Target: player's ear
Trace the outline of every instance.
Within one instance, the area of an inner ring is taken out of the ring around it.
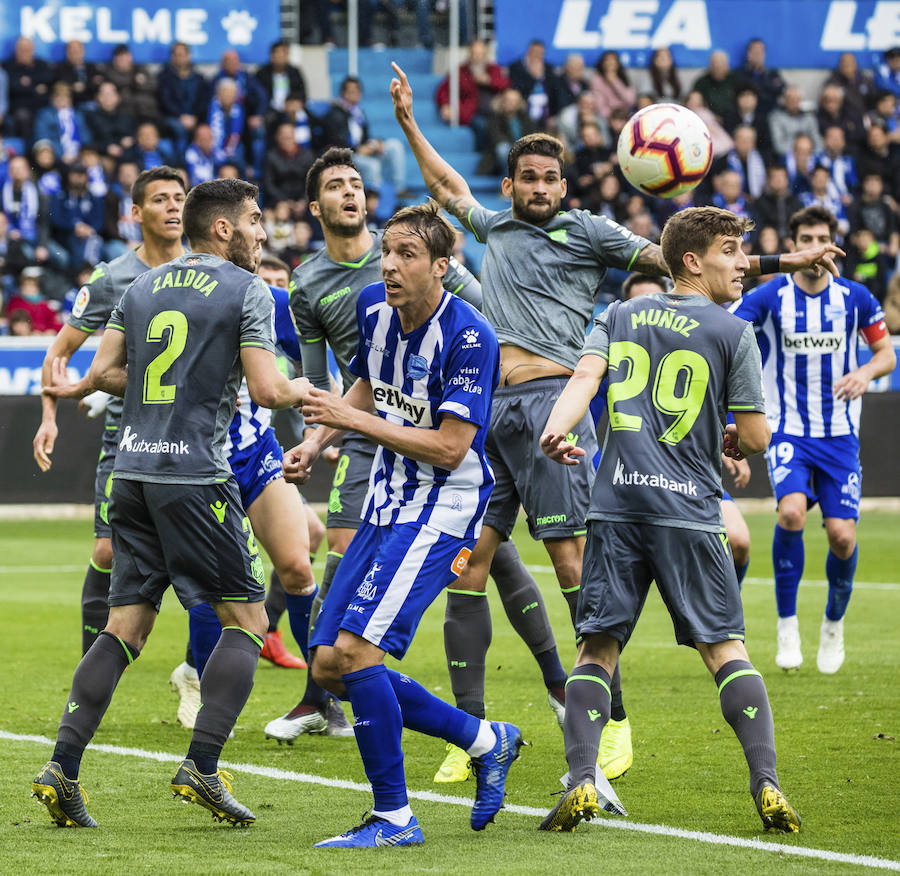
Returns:
[[[501,190],[504,197],[508,198],[512,198],[512,179],[508,177],[504,177],[501,184]]]
[[[444,277],[449,267],[449,258],[445,257],[440,257],[435,259],[432,265],[433,276],[438,277]]]
[[[795,252],[797,249],[796,244],[792,237],[786,240],[786,247],[789,252]]]
[[[683,264],[689,273],[694,276],[700,276],[702,273],[702,269],[699,258],[696,253],[689,251],[683,254],[682,260]]]
[[[319,204],[317,200],[314,200],[309,203],[308,207],[310,212],[315,218],[319,219],[321,216],[321,210]]]
[[[214,221],[212,230],[216,238],[223,240],[228,240],[231,238],[233,229],[232,224],[227,218],[220,216]]]
[[[564,175],[561,178],[561,197],[565,198],[567,191],[567,179]]]

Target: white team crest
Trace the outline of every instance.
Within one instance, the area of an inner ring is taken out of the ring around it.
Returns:
[[[79,290],[73,306],[72,313],[75,318],[82,316],[90,300],[90,292],[87,286],[82,286]]]
[[[825,307],[825,319],[832,322],[842,320],[846,317],[846,310],[842,304],[834,305],[828,303]]]
[[[253,34],[259,22],[245,10],[238,11],[232,10],[225,18],[221,19],[221,24],[226,33],[228,41],[232,46],[245,46],[250,44],[253,38]]]
[[[375,575],[382,570],[382,564],[375,562],[371,566],[362,583],[356,591],[356,596],[363,600],[373,600],[378,592],[374,582]]]

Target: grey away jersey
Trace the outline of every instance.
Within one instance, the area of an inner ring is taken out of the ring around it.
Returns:
[[[560,213],[542,227],[512,218],[512,208],[497,213],[476,205],[468,214],[467,223],[479,241],[486,244],[482,273],[484,312],[496,329],[500,342],[518,346],[571,369],[575,367],[592,314],[597,290],[608,266],[629,270],[637,254],[651,243],[606,218],[580,209]]]
[[[290,286],[290,303],[301,344],[303,374],[318,388],[330,390],[326,354],[326,342],[331,347],[341,371],[345,393],[356,379],[348,367],[350,359],[356,354],[359,336],[356,311],[356,303],[359,293],[368,285],[382,281],[381,263],[382,230],[373,233],[373,247],[357,262],[334,262],[323,248],[293,270]],[[474,276],[455,259],[451,258],[443,283],[445,289],[481,310],[481,288]]]
[[[752,326],[702,296],[657,293],[613,304],[597,319],[583,352],[602,356],[610,362],[607,401],[610,419],[591,498],[588,519],[641,522],[718,532],[723,531],[721,512],[721,447],[727,412],[765,412],[760,356]]]
[[[133,280],[150,268],[138,255],[134,249],[108,263],[102,262],[97,265],[87,282],[79,291],[67,324],[86,333],[93,333],[105,325],[113,309]],[[122,400],[113,396],[106,406],[106,430],[118,431],[122,410]]]
[[[257,346],[274,352],[274,300],[262,279],[215,255],[187,254],[143,274],[129,287],[108,320],[108,330],[124,331],[127,348],[128,375],[114,477],[162,483],[212,483],[233,477],[223,450],[228,426],[233,419],[237,394],[243,374],[240,359],[240,347]]]

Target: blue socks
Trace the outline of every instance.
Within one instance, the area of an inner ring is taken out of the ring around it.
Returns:
[[[468,750],[476,739],[481,722],[478,718],[464,712],[433,695],[417,682],[402,673],[386,668],[388,676],[401,710],[403,727],[431,736],[445,739],[464,750]]]
[[[740,565],[736,564],[734,566],[738,584],[740,588],[745,577],[749,567],[749,562]]]
[[[298,595],[285,592],[286,605],[291,631],[302,653],[304,660],[308,660],[308,646],[311,608],[318,592],[317,588],[307,595]]]
[[[797,594],[804,567],[803,530],[786,530],[776,524],[773,537],[772,552],[777,610],[779,617],[790,617],[796,615]]]
[[[205,667],[220,637],[222,630],[221,624],[216,613],[209,603],[203,603],[189,609],[189,640],[198,676],[202,676]]]
[[[828,598],[825,613],[826,618],[830,621],[837,621],[842,619],[846,611],[853,587],[853,582],[858,560],[858,546],[856,546],[851,556],[843,560],[839,558],[829,550],[826,562],[826,574],[828,582]]]
[[[381,664],[342,675],[353,710],[355,720],[354,731],[367,776],[373,788],[375,811],[390,812],[408,805],[401,742],[403,716],[386,667]]]

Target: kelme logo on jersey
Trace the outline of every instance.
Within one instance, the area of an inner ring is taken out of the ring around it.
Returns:
[[[82,286],[78,293],[72,309],[72,315],[77,318],[82,316],[90,300],[90,292],[87,286]]]
[[[409,355],[407,364],[406,375],[409,379],[418,380],[428,376],[430,369],[427,360],[420,355],[414,353]]]
[[[635,470],[625,473],[624,464],[621,459],[617,459],[612,481],[612,485],[620,485],[650,487],[679,493],[683,495],[697,497],[697,486],[690,480],[683,482],[671,480],[661,473],[648,474]]]
[[[414,398],[405,394],[396,388],[375,378],[371,378],[372,390],[376,408],[380,412],[400,417],[418,426],[429,428],[433,425],[430,406],[427,400]]]
[[[477,348],[481,346],[479,339],[479,332],[473,328],[469,328],[463,331],[463,335],[464,343],[461,349]]]
[[[176,441],[158,440],[151,442],[140,438],[137,433],[133,432],[130,426],[126,426],[118,446],[119,452],[158,454],[189,455],[189,445],[183,441]]]
[[[846,340],[846,332],[806,332],[784,333],[783,338],[783,349],[804,354],[830,354],[844,351]]]

